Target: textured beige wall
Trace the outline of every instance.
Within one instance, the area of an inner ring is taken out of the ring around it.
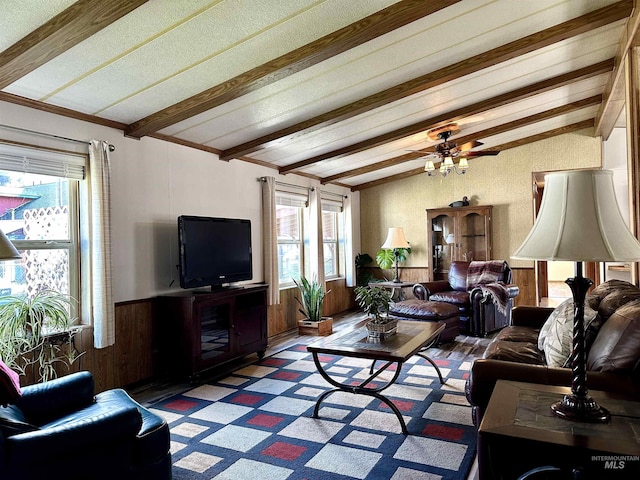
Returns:
[[[591,167],[601,167],[601,143],[599,137],[594,138],[592,128],[574,133],[566,134],[505,151],[494,157],[481,157],[470,160],[470,169],[464,176],[452,174],[444,178],[419,175],[361,191],[361,224],[362,252],[369,253],[373,258],[384,241],[388,227],[403,227],[407,238],[412,246],[412,253],[404,267],[427,267],[427,242],[426,209],[444,207],[466,195],[473,205],[493,205],[493,257],[497,259],[507,259],[512,266],[529,267],[533,262],[512,260],[510,256],[522,242],[533,225],[532,172],[540,172]]]

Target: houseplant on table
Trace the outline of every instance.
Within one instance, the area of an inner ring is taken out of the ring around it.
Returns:
[[[306,317],[299,321],[299,334],[315,334],[324,335],[332,333],[332,318],[322,316],[324,299],[330,290],[325,292],[322,285],[315,280],[309,281],[306,277],[302,276],[298,281],[293,280],[300,293],[300,298],[296,297],[295,298],[301,308],[297,309]]]
[[[389,306],[392,300],[390,291],[384,288],[379,287],[360,286],[355,288],[356,300],[366,314],[374,317],[366,325],[370,337],[382,339],[395,334],[397,326],[397,319],[388,316]]]
[[[57,377],[56,365],[64,365],[68,370],[80,356],[74,345],[74,338],[79,329],[74,323],[70,315],[72,299],[68,296],[51,290],[42,290],[30,295],[4,297],[0,299],[0,357],[8,366],[21,375],[29,375],[32,370],[35,382],[44,382]]]

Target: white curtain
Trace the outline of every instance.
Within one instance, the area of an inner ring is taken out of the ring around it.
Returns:
[[[314,279],[326,290],[325,280],[324,261],[323,235],[322,226],[322,202],[320,189],[314,188],[310,193],[309,201],[310,215],[309,229],[310,233],[309,237],[310,239],[310,260],[311,278]]]
[[[354,230],[354,214],[353,195],[348,195],[344,202],[344,221],[345,243],[345,267],[346,287],[352,287],[356,286],[355,257],[358,246],[358,242]]]
[[[268,305],[275,305],[280,303],[279,286],[278,260],[277,239],[276,206],[275,177],[262,177],[262,230],[263,252],[263,271],[264,281],[269,285],[268,290]]]
[[[112,295],[111,236],[111,192],[109,146],[106,141],[92,140],[89,147],[89,169],[84,202],[88,203],[88,217],[83,219],[82,260],[87,275],[83,275],[83,311],[91,318],[94,330],[94,346],[99,349],[115,344],[115,324],[114,305]]]

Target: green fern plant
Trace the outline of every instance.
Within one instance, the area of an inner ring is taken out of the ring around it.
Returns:
[[[398,262],[401,263],[406,261],[410,253],[411,255],[411,247],[407,248],[385,249],[379,250],[376,255],[376,261],[381,269],[389,269],[394,266],[395,258],[395,252],[398,251]]]
[[[379,324],[386,322],[386,318],[382,316],[388,314],[390,304],[392,300],[391,292],[387,289],[375,286],[371,287],[367,286],[360,286],[355,288],[356,301],[367,315],[373,315],[374,319],[373,322]]]
[[[294,278],[293,280],[300,292],[300,298],[294,297],[300,306],[299,311],[311,321],[316,322],[322,320],[323,302],[325,297],[331,290],[324,292],[322,286],[314,280],[310,281],[303,276],[297,282]]]
[[[22,375],[27,375],[30,367],[34,367],[35,381],[44,382],[57,377],[57,365],[64,365],[68,370],[81,355],[75,348],[73,340],[78,330],[70,315],[72,301],[70,297],[50,290],[42,290],[30,296],[8,296],[0,299],[0,357],[12,369]]]

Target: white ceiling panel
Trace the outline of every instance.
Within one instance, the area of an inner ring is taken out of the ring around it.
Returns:
[[[623,32],[632,16],[632,0],[462,0],[429,13],[434,2],[403,0],[150,0],[89,36],[43,64],[30,67],[28,55],[21,59],[25,71],[20,78],[11,77],[11,66],[0,57],[0,79],[7,77],[0,99],[10,101],[21,96],[39,103],[41,109],[65,107],[68,115],[90,114],[96,122],[118,121],[131,136],[152,135],[205,150],[222,151],[221,156],[259,162],[283,173],[297,172],[322,179],[365,167],[373,171],[352,177],[338,178],[335,182],[354,187],[417,169],[425,160],[407,161],[390,167],[374,169],[371,165],[440,143],[427,138],[427,132],[411,127],[421,122],[433,128],[435,116],[442,116],[441,124],[455,120],[460,130],[451,139],[471,137],[484,144],[475,151],[502,145],[587,120],[595,120],[602,108],[598,104],[502,133],[502,126],[571,102],[602,94],[610,81]],[[71,6],[73,1],[1,1],[0,51],[19,44],[31,32]],[[602,63],[608,65],[587,78],[542,93],[533,91],[531,85]],[[493,108],[490,100],[520,89],[531,89],[530,97]],[[525,49],[553,27],[565,37],[531,52]],[[428,76],[436,83],[393,95],[404,84]],[[590,26],[584,29],[555,28],[580,17]],[[483,109],[451,119],[451,113],[484,102]],[[486,61],[462,76],[458,65],[473,65],[481,59]],[[513,53],[498,58],[497,51],[512,42]],[[410,127],[416,132],[402,136],[393,132]],[[297,58],[302,63],[287,66],[284,59]],[[215,88],[224,89],[223,99],[218,100]],[[343,157],[332,154],[341,148],[348,152]],[[42,38],[38,47],[46,49],[48,38]],[[89,20],[92,12],[75,12]],[[387,135],[385,142],[373,143],[378,137]],[[328,158],[313,163],[318,154]],[[251,71],[253,82],[244,80]],[[334,33],[346,27],[339,38]]]

